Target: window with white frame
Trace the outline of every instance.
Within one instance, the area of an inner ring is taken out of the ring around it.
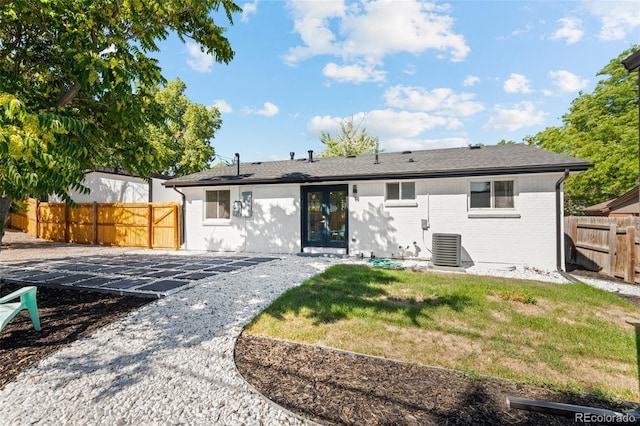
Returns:
[[[386,183],[386,200],[415,200],[415,182],[395,182],[391,183]]]
[[[485,181],[474,181],[470,182],[470,194],[469,207],[472,209],[485,209],[489,208],[498,209],[514,209],[514,180],[487,180]]]
[[[205,219],[230,219],[231,203],[230,190],[207,190],[205,200]]]

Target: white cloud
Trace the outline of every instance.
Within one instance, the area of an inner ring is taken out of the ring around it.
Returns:
[[[523,28],[519,28],[511,32],[511,34],[507,36],[502,35],[498,36],[498,40],[507,40],[511,38],[512,37],[516,37],[520,35],[531,31],[534,27],[531,23],[527,23]]]
[[[595,1],[585,1],[584,4],[589,12],[594,16],[600,19],[601,23],[599,38],[606,41],[615,40],[622,40],[629,35],[634,35],[633,31],[640,26],[640,5],[636,0],[606,1],[597,0]]]
[[[464,82],[463,80],[463,86],[466,87],[470,87],[474,85],[480,81],[480,78],[476,76],[472,75],[468,75],[465,78]]]
[[[279,113],[279,108],[274,104],[270,102],[266,102],[263,104],[263,108],[259,110],[245,109],[245,113],[250,114],[254,114],[261,115],[266,117],[270,117],[275,115]]]
[[[335,0],[331,1],[292,1],[288,4],[292,11],[294,19],[294,29],[300,36],[305,46],[300,46],[291,48],[285,58],[286,62],[292,64],[305,60],[316,55],[331,54],[335,54],[339,53],[339,48],[334,45],[335,36],[329,26],[329,20],[333,18],[338,18],[345,15],[345,6],[342,0]]]
[[[381,141],[381,148],[385,149],[388,152],[399,152],[407,150],[418,150],[437,149],[463,147],[467,146],[472,143],[467,138],[455,138],[432,139],[411,139],[395,138],[384,141]]]
[[[562,18],[557,21],[560,25],[560,27],[553,35],[549,37],[552,40],[557,40],[566,39],[566,44],[569,45],[577,42],[581,40],[584,34],[582,27],[582,23],[581,19],[568,17],[566,18]]]
[[[473,101],[476,95],[468,93],[457,94],[452,89],[446,88],[437,88],[430,91],[420,87],[396,85],[388,89],[384,94],[386,104],[392,107],[420,111],[425,111],[432,112],[437,115],[466,116],[471,116],[485,109],[481,103]]]
[[[528,23],[522,28],[514,30],[511,34],[512,36],[516,36],[529,32],[533,29],[533,25],[530,23]]]
[[[406,0],[401,2],[384,0],[374,0],[367,2],[362,2],[362,8],[356,13],[350,13],[342,20],[341,31],[347,35],[342,46],[344,53],[349,55],[362,56],[381,59],[388,54],[398,52],[407,52],[418,54],[430,49],[451,53],[451,61],[461,61],[467,56],[470,50],[462,35],[454,33],[452,29],[454,20],[446,14],[450,9],[446,6],[440,6],[435,3]]]
[[[106,48],[99,52],[98,55],[103,56],[108,54],[117,52],[117,49],[115,45],[113,43]]]
[[[217,98],[214,102],[213,106],[217,108],[221,113],[229,113],[233,112],[233,109],[229,103],[224,100],[218,99]]]
[[[551,79],[554,86],[558,87],[561,92],[577,92],[587,87],[588,83],[588,79],[582,79],[576,75],[568,71],[562,70],[558,70],[556,71],[552,71],[548,73],[549,78]]]
[[[505,129],[509,131],[514,131],[523,127],[539,125],[544,122],[545,113],[540,111],[536,111],[534,104],[530,102],[522,102],[510,108],[500,105],[495,106],[496,114],[490,118],[488,122],[482,127],[485,129]]]
[[[246,3],[241,6],[242,10],[241,21],[245,23],[249,22],[249,16],[258,12],[257,11],[258,0],[256,0],[252,3]]]
[[[469,145],[471,141],[461,137],[455,137],[436,139],[422,138],[418,136],[439,126],[447,126],[448,120],[420,112],[397,112],[387,109],[367,112],[361,112],[353,116],[354,122],[359,123],[361,128],[365,128],[368,134],[378,137],[380,141],[380,147],[388,152],[394,152],[406,150],[415,150],[460,147]],[[337,133],[340,129],[339,122],[350,117],[316,116],[309,121],[307,128],[309,133],[318,135],[322,132]]]
[[[415,65],[411,64],[407,65],[407,66],[403,72],[408,75],[415,75],[416,71]]]
[[[466,58],[470,50],[463,36],[453,31],[453,20],[448,14],[449,10],[448,6],[417,0],[392,1],[386,0],[361,1],[345,5],[344,1],[321,1],[293,0],[288,4],[291,9],[294,20],[294,29],[302,38],[302,45],[290,48],[285,57],[285,62],[292,65],[318,55],[329,55],[340,57],[348,63],[364,64],[363,67],[381,64],[386,55],[401,52],[420,54],[427,50],[435,50],[448,53],[452,61],[460,61]]]
[[[339,82],[351,82],[356,84],[366,82],[379,82],[385,80],[386,74],[384,71],[376,70],[373,66],[351,65],[347,65],[341,66],[332,62],[324,66],[323,75]]]
[[[211,71],[211,67],[214,61],[214,57],[204,52],[202,52],[200,46],[192,42],[187,42],[186,45],[189,57],[187,60],[187,64],[194,70],[198,72],[206,73]]]
[[[366,129],[367,133],[380,138],[381,142],[399,138],[407,139],[416,137],[425,132],[437,127],[454,128],[461,126],[460,122],[454,118],[441,117],[422,112],[394,111],[390,109],[356,113],[353,117],[355,123],[361,123],[361,127]],[[332,133],[340,130],[339,124],[342,120],[352,118],[348,117],[316,116],[311,119],[307,125],[307,129],[310,133],[319,135],[323,131]]]
[[[530,93],[533,91],[530,87],[530,82],[523,74],[512,73],[509,79],[504,82],[503,88],[506,93]]]

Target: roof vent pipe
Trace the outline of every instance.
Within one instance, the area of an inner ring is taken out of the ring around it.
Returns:
[[[295,152],[291,152],[289,153],[290,157],[290,160],[294,160],[295,154]]]
[[[308,150],[308,160],[309,162],[313,162],[313,150]]]
[[[235,160],[237,168],[237,176],[241,175],[240,174],[240,155],[239,153],[235,153]]]
[[[379,164],[378,152],[377,154],[376,152],[375,156],[375,160],[374,164]]]

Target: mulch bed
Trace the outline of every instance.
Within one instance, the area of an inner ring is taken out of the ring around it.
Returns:
[[[516,396],[524,398],[603,408],[621,412],[635,407],[627,404],[604,401],[594,396],[555,391],[541,387],[492,378],[472,378],[455,371],[409,364],[262,337],[243,334],[236,344],[236,363],[239,370],[248,382],[269,399],[299,415],[325,425],[485,425],[542,425],[558,425],[575,424],[574,420],[535,412],[509,409],[506,403],[506,396]]]
[[[58,289],[39,287],[37,297],[42,331],[38,332],[34,330],[31,320],[26,310],[20,312],[0,333],[0,390],[22,371],[77,339],[88,336],[98,329],[153,300],[153,299],[122,296],[76,290]],[[4,283],[0,289],[1,297],[23,286]]]

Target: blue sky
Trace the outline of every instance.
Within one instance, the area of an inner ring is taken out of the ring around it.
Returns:
[[[299,159],[310,149],[320,153],[324,148],[319,139],[321,131],[337,133],[340,120],[351,118],[373,136],[377,136],[385,152],[467,146],[478,143],[493,145],[503,139],[521,142],[524,137],[558,124],[580,91],[591,94],[599,78],[595,74],[629,47],[640,42],[640,1],[463,1],[437,2],[414,0],[307,0],[297,1],[257,0],[249,3],[237,2],[244,12],[234,16],[234,26],[221,17],[217,24],[228,28],[226,34],[236,54],[230,65],[216,63],[191,42],[181,43],[175,36],[161,43],[156,55],[167,79],[179,78],[187,84],[187,96],[194,102],[220,108],[224,124],[213,141],[217,155],[230,160],[237,151],[244,162],[287,159],[292,150]]]

